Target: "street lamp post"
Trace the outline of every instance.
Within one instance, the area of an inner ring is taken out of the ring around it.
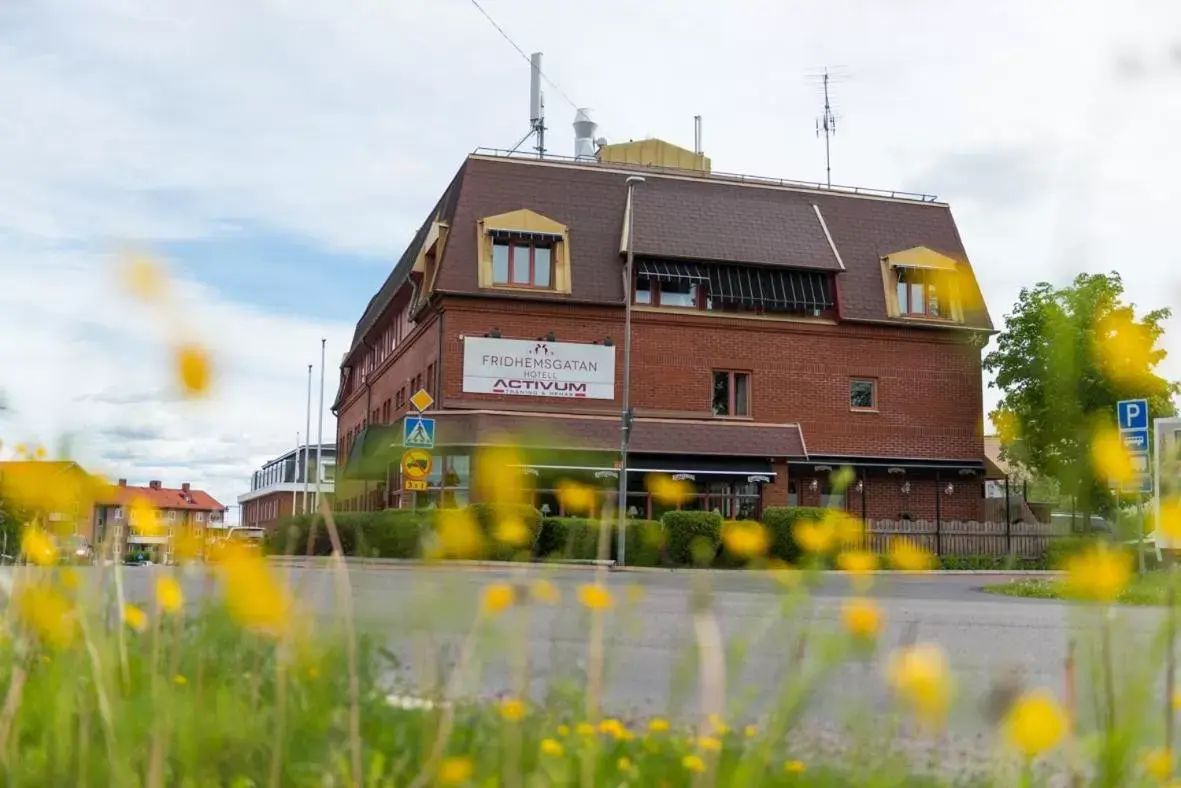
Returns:
[[[617,564],[624,567],[626,558],[627,494],[627,466],[629,442],[633,419],[630,410],[630,362],[631,338],[634,231],[634,187],[645,182],[642,176],[630,176],[626,179],[627,189],[627,252],[623,275],[623,294],[625,309],[625,321],[623,346],[621,408],[621,459],[619,471],[619,489],[617,501],[618,533]]]

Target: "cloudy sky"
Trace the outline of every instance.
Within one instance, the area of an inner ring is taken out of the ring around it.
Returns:
[[[6,0],[0,4],[0,387],[8,409],[0,413],[0,438],[54,444],[68,434],[82,459],[113,476],[193,482],[232,504],[258,463],[289,448],[303,427],[307,363],[319,363],[319,337],[328,338],[328,401],[354,321],[466,153],[479,146],[509,148],[528,128],[528,71],[523,59],[467,0]],[[719,170],[815,180],[823,178],[823,146],[813,131],[821,100],[815,76],[827,65],[839,76],[832,91],[839,119],[833,150],[833,182],[935,193],[950,202],[997,322],[1023,286],[1044,278],[1062,282],[1080,270],[1121,270],[1133,301],[1145,308],[1176,304],[1181,290],[1181,261],[1174,238],[1181,192],[1181,6],[1172,0],[1016,0],[772,1],[480,0],[525,52],[545,52],[550,151],[571,154],[574,105],[587,106],[610,141],[656,136],[691,147],[693,114],[704,115],[704,147]],[[169,262],[183,300],[170,316],[213,349],[220,373],[215,399],[196,406],[174,398],[161,319],[123,298],[111,265],[128,247],[151,250]],[[1174,320],[1167,373],[1181,379],[1181,331]]]

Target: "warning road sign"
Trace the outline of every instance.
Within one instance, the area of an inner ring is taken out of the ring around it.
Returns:
[[[418,415],[407,415],[404,420],[404,437],[403,446],[409,448],[422,448],[429,449],[434,447],[435,441],[435,420]]]
[[[433,457],[428,451],[421,449],[410,449],[403,454],[401,465],[403,477],[410,480],[425,480],[429,475],[433,466]]]

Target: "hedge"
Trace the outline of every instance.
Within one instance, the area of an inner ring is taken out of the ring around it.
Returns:
[[[815,507],[768,507],[763,510],[762,523],[769,529],[771,538],[770,553],[772,557],[792,564],[798,561],[802,552],[793,537],[793,528],[798,521],[818,521],[824,518],[828,510]]]
[[[523,552],[528,558],[533,555],[541,527],[542,515],[536,508],[528,505],[520,505],[489,503],[476,503],[466,507],[467,511],[474,517],[491,548],[488,557],[494,560],[513,560],[520,559]],[[497,524],[514,519],[528,529],[528,541],[523,545],[512,545],[499,541],[496,537]]]
[[[411,558],[419,557],[421,537],[433,522],[433,512],[417,510],[390,509],[374,512],[340,512],[333,516],[345,555],[370,557]],[[315,533],[311,554],[318,556],[330,555],[332,551],[331,540],[321,514],[283,518],[265,538],[265,547],[268,553],[306,555],[309,531],[315,522]]]
[[[600,521],[596,519],[576,517],[549,517],[543,519],[534,555],[543,560],[592,560],[598,558],[598,544]],[[636,566],[656,566],[662,562],[664,543],[664,529],[659,521],[630,519],[627,527],[626,564]],[[610,536],[608,558],[616,558],[618,546],[618,535],[617,522],[609,520]]]
[[[666,512],[661,518],[666,538],[666,554],[671,564],[680,566],[707,565],[712,563],[720,545],[722,518],[718,513],[680,510]]]

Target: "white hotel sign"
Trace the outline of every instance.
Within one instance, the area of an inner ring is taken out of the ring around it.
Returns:
[[[464,338],[463,391],[467,393],[486,393],[506,395],[600,399],[614,399],[615,365],[615,347],[590,344],[470,337]]]

